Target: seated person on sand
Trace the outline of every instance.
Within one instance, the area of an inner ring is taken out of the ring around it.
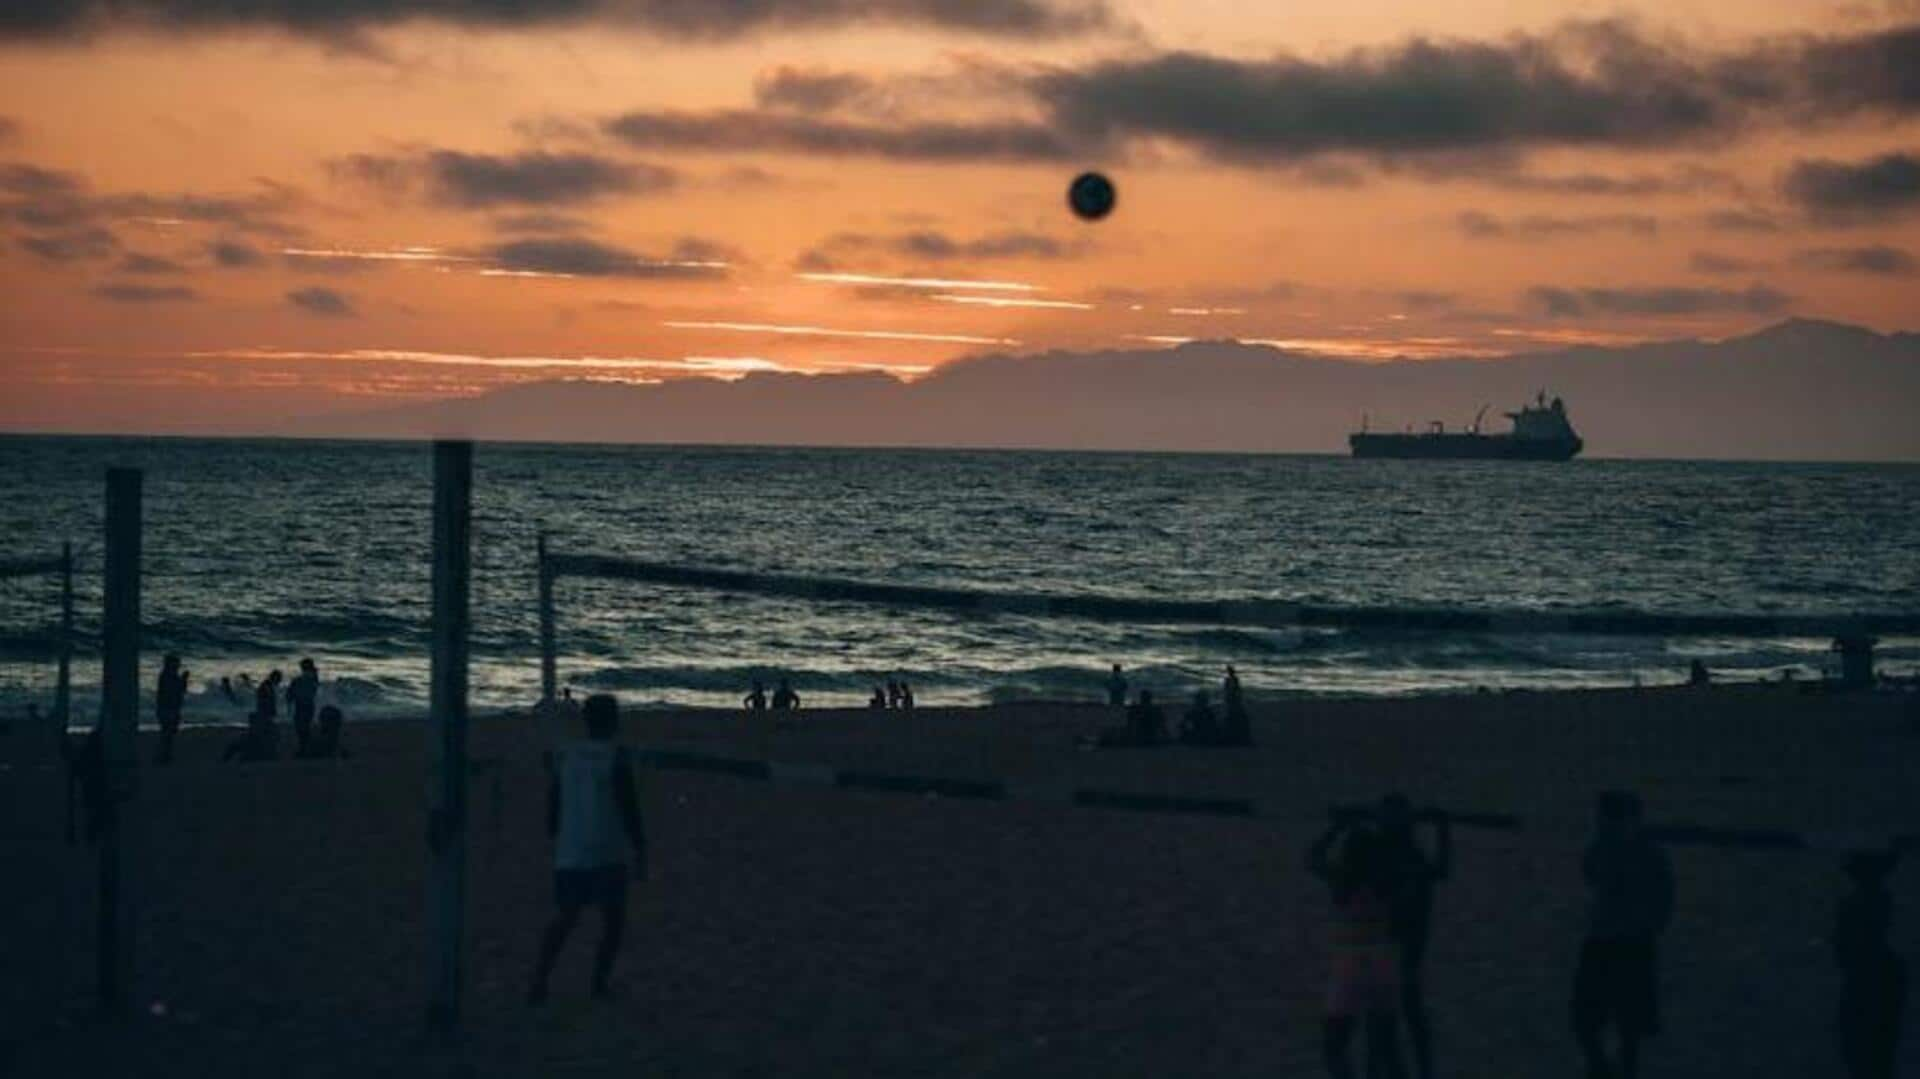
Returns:
[[[1105,730],[1094,740],[1094,744],[1104,747],[1148,747],[1162,744],[1166,739],[1166,725],[1164,713],[1154,701],[1151,691],[1143,689],[1139,692],[1136,702],[1127,708],[1125,727]]]
[[[272,717],[263,715],[257,710],[249,715],[247,729],[228,744],[221,757],[222,762],[237,760],[252,761],[273,760],[277,758],[277,732]]]
[[[1704,662],[1696,658],[1691,661],[1689,668],[1689,685],[1695,687],[1704,687],[1710,685],[1711,679],[1710,673]]]
[[[1220,745],[1222,732],[1218,717],[1205,690],[1195,691],[1192,701],[1183,718],[1179,740],[1184,744],[1207,746]]]

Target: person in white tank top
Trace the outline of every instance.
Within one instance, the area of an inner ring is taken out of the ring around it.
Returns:
[[[557,912],[543,934],[540,954],[529,992],[530,1004],[544,1003],[551,971],[582,910],[590,904],[600,909],[605,927],[594,965],[592,992],[598,998],[609,994],[608,979],[624,933],[629,856],[636,874],[643,882],[647,876],[645,838],[629,754],[614,742],[618,727],[618,706],[611,694],[590,696],[581,709],[589,738],[560,745],[551,755],[548,800],[548,830],[554,841],[554,883]]]

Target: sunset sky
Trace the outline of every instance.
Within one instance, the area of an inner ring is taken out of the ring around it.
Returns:
[[[1892,329],[1920,328],[1920,10],[1917,0],[1623,0],[1363,0],[1262,4],[1179,0],[12,0],[0,25],[0,429],[115,429],[141,426],[140,416],[218,418],[370,409],[533,379],[731,377],[758,370],[888,370],[910,377],[965,354],[1152,347],[1191,338],[1238,338],[1357,358],[1487,355],[1576,343],[1737,334],[1798,314]],[[1088,167],[1114,177],[1119,209],[1093,225],[1066,212],[1066,184]]]

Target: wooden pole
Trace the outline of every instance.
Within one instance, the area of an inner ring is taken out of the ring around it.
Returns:
[[[56,692],[51,723],[51,748],[57,752],[62,748],[71,719],[71,667],[74,645],[75,602],[74,597],[74,562],[71,542],[63,543],[61,561],[61,612],[60,637],[58,648]]]
[[[435,746],[428,834],[432,859],[428,918],[431,937],[428,1026],[449,1038],[458,1030],[461,1008],[468,817],[467,776],[469,601],[470,592],[472,443],[463,441],[441,441],[434,444],[433,549],[432,588],[431,725]]]
[[[539,634],[541,653],[541,683],[542,703],[551,707],[558,697],[557,672],[556,618],[554,606],[554,573],[548,558],[546,533],[542,531],[537,537]]]
[[[114,468],[107,471],[104,564],[104,610],[102,644],[102,704],[98,723],[104,796],[95,807],[101,814],[99,932],[97,967],[100,1008],[107,1014],[126,1015],[133,995],[135,932],[132,860],[134,815],[132,811],[137,777],[138,666],[140,638],[140,584],[142,529],[142,474],[138,469]]]

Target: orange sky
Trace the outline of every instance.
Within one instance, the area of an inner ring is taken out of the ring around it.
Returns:
[[[1728,335],[1798,313],[1896,329],[1919,327],[1920,193],[1914,192],[1920,11],[1905,0],[1621,3],[1371,0],[1281,5],[1157,0],[980,5],[1053,25],[945,25],[939,4],[769,0],[785,23],[685,28],[671,14],[700,6],[648,0],[554,0],[555,17],[514,26],[362,21],[352,11],[413,4],[140,0],[101,18],[94,0],[29,0],[15,24],[0,18],[0,416],[4,429],[96,429],[125,422],[104,401],[255,402],[263,391],[301,413],[452,394],[535,378],[734,377],[756,369],[890,369],[908,377],[972,352],[1149,347],[1184,338],[1236,337],[1361,358],[1487,354],[1575,342]],[[1108,170],[1121,191],[1116,214],[1094,225],[1066,213],[1064,186],[1084,166]],[[201,7],[270,13],[234,26]],[[895,12],[885,26],[850,10]]]

